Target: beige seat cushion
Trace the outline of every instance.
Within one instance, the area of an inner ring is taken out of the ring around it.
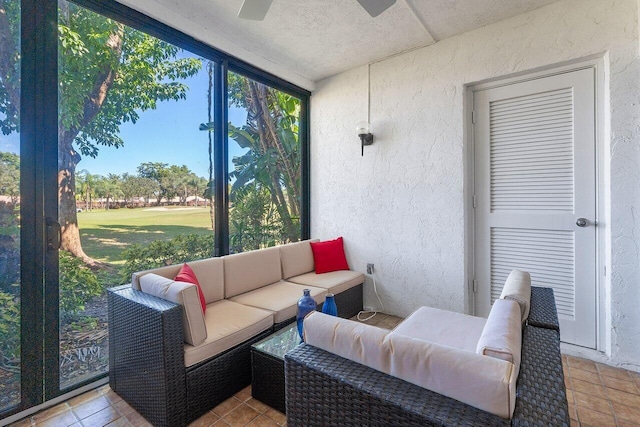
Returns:
[[[205,341],[197,346],[185,344],[184,349],[185,366],[190,367],[236,346],[264,331],[272,327],[273,323],[273,316],[271,312],[239,304],[226,300],[222,300],[208,305],[205,318],[207,332],[207,337]]]
[[[224,262],[224,274],[225,296],[227,299],[259,288],[280,281],[282,276],[280,257],[280,251],[278,247],[264,249],[229,255],[222,258]]]
[[[393,332],[410,337],[472,352],[476,351],[478,341],[485,326],[487,319],[430,307],[421,307],[403,321],[395,328]]]
[[[531,289],[531,277],[529,273],[521,270],[513,270],[509,275],[505,282],[500,299],[507,299],[516,301],[520,306],[522,324],[524,323],[528,317],[530,309]]]
[[[347,290],[364,282],[364,274],[355,271],[347,270],[340,270],[342,271],[337,271],[320,274],[313,272],[288,278],[287,281],[300,284],[326,289],[329,293],[338,294]]]
[[[176,303],[183,307],[183,321],[184,341],[192,345],[198,345],[205,341],[207,337],[207,331],[200,301],[196,285],[184,282],[177,282],[162,276],[151,273],[141,276],[139,282],[142,292]]]
[[[286,280],[291,277],[296,276],[310,272],[314,270],[314,260],[310,242],[316,242],[320,240],[316,239],[314,240],[307,240],[279,246],[282,269],[282,278]]]
[[[309,289],[311,295],[318,304],[323,302],[327,293],[326,289],[305,286],[284,281],[280,281],[267,286],[231,298],[231,300],[237,303],[268,310],[274,313],[274,323],[280,323],[295,316],[297,311],[297,301],[302,297],[304,289]]]
[[[223,262],[221,258],[209,258],[207,259],[194,261],[186,263],[191,267],[195,274],[201,287],[207,304],[220,300],[224,298],[224,277]],[[171,279],[175,278],[183,264],[174,265],[147,270],[133,273],[132,278],[132,288],[140,291],[139,278],[145,275],[151,273]]]
[[[522,328],[520,307],[517,302],[509,300],[499,300],[495,301],[491,310],[484,328],[477,344],[476,353],[508,361],[514,364],[516,368],[516,372],[519,372],[521,357]]]

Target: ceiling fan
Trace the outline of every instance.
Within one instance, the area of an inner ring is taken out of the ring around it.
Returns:
[[[237,17],[244,19],[260,21],[264,19],[269,8],[273,0],[244,0]],[[393,5],[397,0],[356,0],[372,17],[376,17]]]

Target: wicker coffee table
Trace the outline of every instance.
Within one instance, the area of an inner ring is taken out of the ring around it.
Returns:
[[[285,387],[284,364],[284,355],[301,343],[295,321],[294,322],[251,346],[252,372],[252,396],[275,409],[281,412],[285,413]]]

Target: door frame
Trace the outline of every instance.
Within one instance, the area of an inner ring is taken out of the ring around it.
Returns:
[[[475,177],[475,141],[473,117],[474,95],[476,91],[485,90],[543,78],[584,69],[593,69],[595,77],[595,124],[596,150],[595,154],[596,170],[596,219],[598,223],[596,230],[596,340],[596,350],[604,351],[609,347],[610,339],[606,326],[607,300],[610,278],[606,271],[611,271],[610,266],[611,260],[607,250],[610,246],[610,212],[607,208],[610,204],[609,178],[610,174],[609,163],[610,132],[609,116],[605,114],[607,102],[605,88],[608,84],[608,54],[602,54],[534,69],[504,76],[496,77],[464,85],[464,195],[465,251],[465,274],[467,299],[466,304],[468,313],[475,315],[475,293],[474,288],[475,266],[475,213],[474,209]]]

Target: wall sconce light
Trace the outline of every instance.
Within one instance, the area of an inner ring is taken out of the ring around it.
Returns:
[[[373,142],[373,136],[369,128],[369,122],[362,121],[357,124],[356,130],[359,137],[361,141],[362,157],[364,153],[364,146],[370,146]]]

